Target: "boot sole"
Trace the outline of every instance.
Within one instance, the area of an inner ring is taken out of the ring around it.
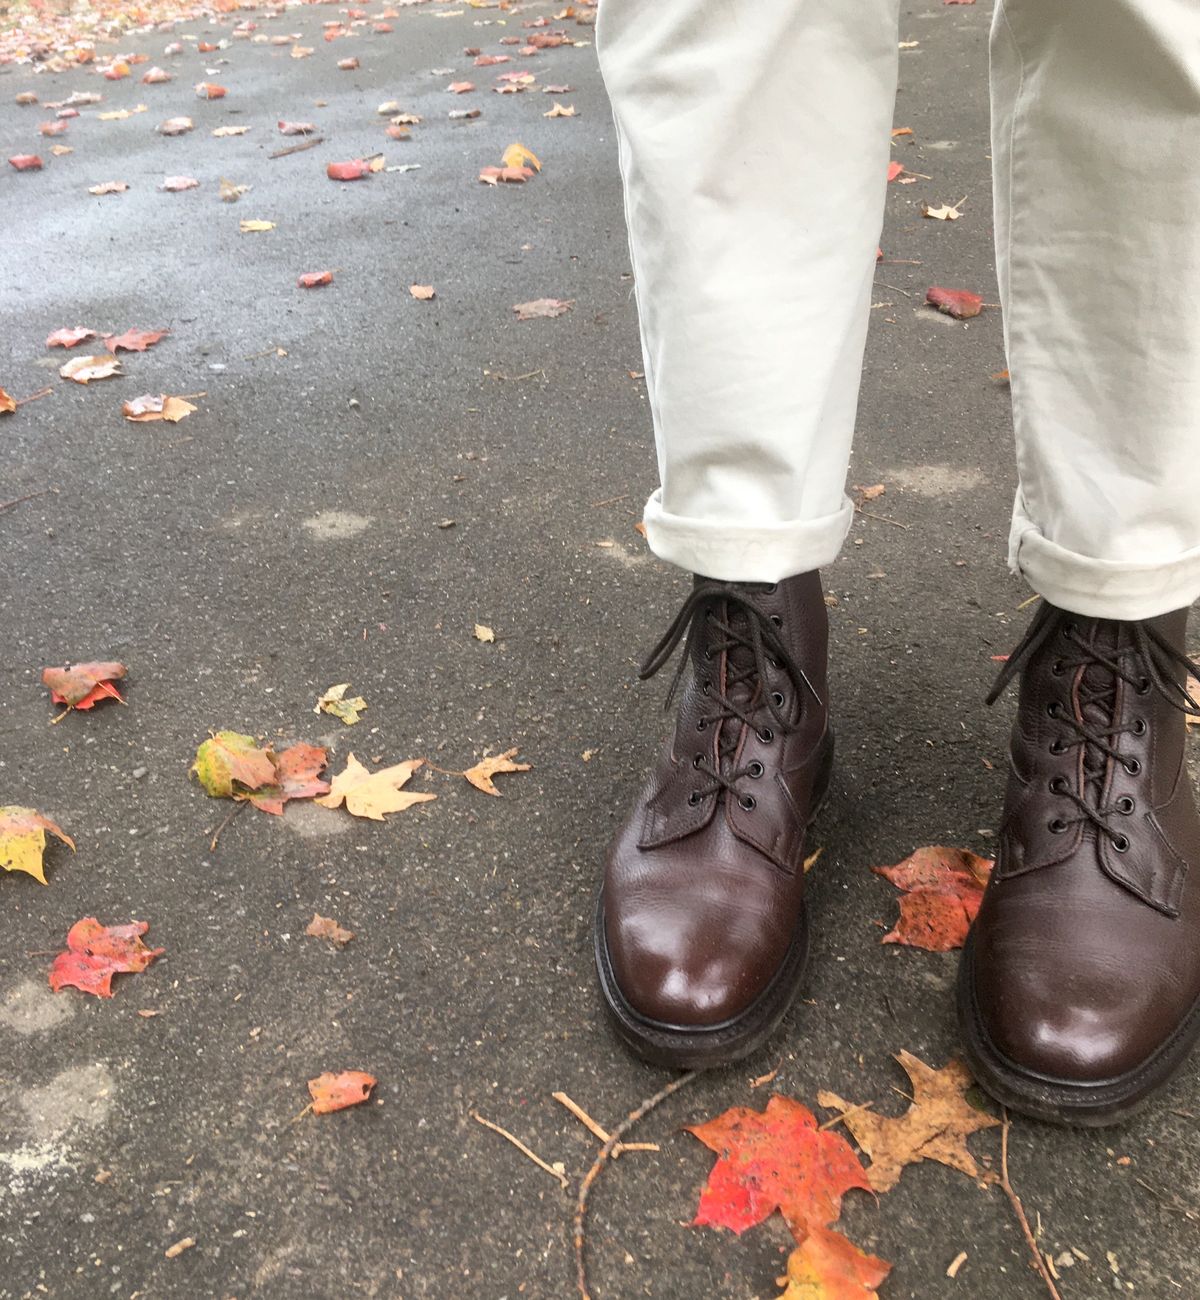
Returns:
[[[611,966],[605,938],[603,890],[597,898],[594,926],[595,963],[601,992],[609,1019],[620,1039],[638,1056],[654,1065],[687,1070],[713,1068],[733,1063],[753,1053],[771,1037],[790,1008],[800,990],[807,967],[810,947],[807,908],[802,906],[791,944],[771,983],[748,1008],[726,1022],[702,1028],[678,1026],[650,1020],[640,1015],[623,997]],[[812,826],[828,798],[833,766],[833,731],[829,731],[827,750],[806,829]]]
[[[957,981],[957,1004],[960,1036],[968,1064],[978,1083],[990,1096],[1013,1111],[1050,1123],[1089,1128],[1105,1127],[1121,1123],[1135,1115],[1183,1065],[1200,1035],[1200,999],[1196,1002],[1168,1040],[1136,1069],[1104,1081],[1082,1083],[1043,1076],[1018,1066],[995,1047],[983,1025],[975,993],[973,935],[969,934],[963,949]]]

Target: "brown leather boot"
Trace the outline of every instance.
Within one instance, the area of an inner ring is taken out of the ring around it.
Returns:
[[[1012,765],[996,865],[962,958],[959,979],[960,1028],[973,1070],[983,1087],[1011,1108],[1048,1120],[1091,1125],[1120,1121],[1180,1066],[1200,1033],[1200,826],[1185,763],[1185,713],[1196,711],[1187,698],[1186,608],[1142,623],[1086,618],[1045,604],[998,681],[991,700],[1020,672],[1020,701],[1011,744]]]
[[[661,669],[687,631],[686,647],[667,705],[689,663],[692,670],[680,702],[675,729],[626,821],[610,846],[595,928],[596,961],[602,993],[619,1034],[638,1054],[656,1063],[688,1069],[718,1065],[747,1055],[770,1035],[797,993],[809,947],[803,897],[805,831],[829,785],[833,749],[826,700],[827,616],[818,572],[770,584],[725,583],[697,577],[691,595],[641,670],[643,679]]]

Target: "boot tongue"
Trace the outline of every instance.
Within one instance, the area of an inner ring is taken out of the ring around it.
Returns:
[[[1094,662],[1085,666],[1078,683],[1077,694],[1080,716],[1089,731],[1104,734],[1114,725],[1118,677],[1105,663]],[[1114,621],[1094,620],[1087,628],[1083,638],[1085,647],[1111,660],[1115,660],[1121,645],[1121,625]],[[1108,758],[1104,751],[1085,743],[1085,767],[1097,783],[1101,782]],[[1093,792],[1099,798],[1100,788]]]

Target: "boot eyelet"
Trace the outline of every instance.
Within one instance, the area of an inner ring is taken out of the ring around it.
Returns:
[[[1046,712],[1047,716],[1052,719],[1058,719],[1061,715],[1061,706],[1059,702],[1055,701],[1047,705]]]
[[[757,802],[754,796],[750,795],[740,795],[738,801],[739,807],[746,811],[754,811]]]
[[[1067,782],[1065,778],[1061,776],[1055,776],[1049,783],[1049,790],[1055,794],[1064,794],[1067,790]]]
[[[706,719],[702,718],[696,722],[696,731],[702,732],[707,729],[708,723]]]
[[[1139,718],[1134,720],[1132,730],[1134,735],[1139,736],[1144,736],[1147,731],[1147,724],[1145,719]]]
[[[1066,753],[1068,748],[1066,744],[1060,739],[1056,739],[1049,745],[1049,752],[1054,755],[1061,755]]]
[[[782,628],[783,624],[783,621],[781,616],[777,614],[770,614],[770,622],[777,628]]]
[[[1132,844],[1126,835],[1116,835],[1111,837],[1111,843],[1114,850],[1119,853],[1126,853]]]
[[[711,689],[711,683],[705,680],[701,685],[701,693],[706,696],[710,695]]]
[[[767,662],[771,669],[778,671],[781,667],[780,662],[775,658],[768,656]]]
[[[750,763],[748,767],[748,775],[753,779],[759,779],[764,775],[765,769],[763,764],[756,760]]]
[[[699,768],[703,760],[704,756],[701,752],[694,756],[692,763],[693,768]]]
[[[703,651],[703,659],[706,661],[711,661],[712,657],[712,653],[710,648],[706,647]]]
[[[772,595],[776,593],[778,588],[778,583],[772,582],[765,587],[765,594]]]
[[[776,691],[771,694],[772,701],[777,708],[782,708],[786,703],[784,695],[780,692]]]
[[[1139,682],[1138,686],[1134,689],[1139,696],[1144,696],[1149,694],[1152,688],[1152,683],[1150,679],[1143,677]]]
[[[757,733],[758,739],[764,744],[770,744],[774,739],[774,732],[770,727],[761,729]]]
[[[1078,633],[1078,625],[1074,620],[1066,622],[1064,626],[1064,631],[1067,636],[1072,636]]]
[[[1124,761],[1124,767],[1128,774],[1135,776],[1139,774],[1142,770],[1142,765],[1140,760],[1136,758],[1131,758]]]
[[[697,791],[692,791],[689,795],[688,802],[690,806],[695,807],[702,801],[702,795]]]
[[[1116,801],[1117,811],[1123,815],[1131,815],[1135,810],[1136,806],[1136,802],[1131,796],[1123,796]]]
[[[1053,665],[1051,671],[1054,676],[1059,677],[1064,675],[1066,671],[1066,666],[1062,660],[1058,660]]]
[[[1060,834],[1065,833],[1068,829],[1068,825],[1062,818],[1054,818],[1048,824],[1048,828],[1051,833],[1056,834]]]

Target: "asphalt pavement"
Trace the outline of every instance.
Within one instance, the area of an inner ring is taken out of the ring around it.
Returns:
[[[48,850],[48,886],[16,873],[0,878],[0,1298],[560,1298],[574,1295],[571,1213],[598,1143],[550,1095],[561,1089],[608,1128],[671,1077],[628,1058],[606,1028],[593,985],[589,926],[603,848],[662,736],[665,680],[635,686],[635,663],[675,611],[689,579],[651,557],[634,526],[655,475],[613,139],[590,28],[538,0],[516,11],[447,2],[400,7],[389,34],[364,26],[326,43],[321,24],[348,17],[332,5],[252,12],[127,36],[104,51],[145,54],[174,78],[156,85],[71,71],[0,65],[0,156],[39,152],[44,171],[0,173],[0,386],[27,403],[0,419],[0,802],[41,808],[77,840]],[[771,1087],[814,1107],[819,1088],[901,1113],[901,1048],[939,1066],[954,1054],[953,956],[879,945],[896,896],[870,869],[939,842],[988,852],[999,817],[1010,701],[988,711],[982,696],[1028,616],[1003,554],[1014,476],[991,240],[986,93],[986,5],[904,4],[896,156],[918,180],[891,186],[851,484],[882,485],[827,575],[841,761],[810,876],[816,941],[809,987],[776,1042],[742,1066],[703,1076],[651,1113],[637,1133],[662,1151],[622,1156],[595,1184],[587,1234],[594,1297],[774,1297],[788,1242],[778,1220],[739,1237],[689,1226],[711,1157],[681,1126],[767,1097],[751,1080],[779,1067]],[[1009,1166],[1042,1248],[1061,1264],[1063,1300],[1125,1293],[1151,1300],[1199,1296],[1200,1091],[1193,1070],[1123,1128],[1085,1133],[1014,1121]],[[856,1243],[895,1264],[881,1297],[1045,1297],[1008,1201],[944,1167],[923,1163],[878,1201],[849,1195],[841,1225]],[[336,771],[347,757],[458,768],[513,747],[532,770],[500,777],[499,799],[426,767],[412,781],[438,800],[373,823],[294,804],[281,819],[247,808],[210,843],[227,810],[187,774],[198,743],[219,728],[328,745]],[[49,991],[45,971],[73,921],[92,914],[109,923],[143,919],[165,956],[142,974],[119,976],[112,1001]],[[123,376],[81,386],[60,379],[51,331],[170,329],[150,351],[123,354]],[[127,700],[52,724],[42,666],[111,657],[129,665]],[[378,1077],[371,1102],[332,1116],[302,1116],[308,1078],[345,1068]],[[145,393],[187,395],[198,409],[179,424],[127,422],[120,403]],[[539,156],[543,170],[521,186],[476,180],[516,140]],[[991,306],[962,323],[922,306],[931,284],[977,290]],[[37,134],[52,112],[13,102],[29,90],[44,102],[100,91],[57,140]],[[541,15],[576,42],[522,57],[500,41]],[[354,728],[312,710],[319,693],[347,681],[370,705]],[[313,122],[324,143],[280,158],[279,119]],[[569,1190],[472,1116],[474,1110],[565,1169]],[[327,180],[326,164],[383,153],[384,169],[352,184]],[[315,911],[355,932],[342,950],[303,934]],[[518,321],[513,306],[544,297],[573,303],[558,318]],[[406,140],[386,136],[386,101],[422,118]],[[923,219],[920,206],[966,197],[959,222]],[[534,88],[496,95],[496,77],[514,69],[536,74]],[[251,187],[235,204],[220,201],[220,179]],[[334,283],[305,291],[297,276],[329,269]],[[167,137],[155,127],[181,114],[195,130]],[[161,179],[183,173],[200,187],[167,194]],[[198,100],[198,81],[227,86],[225,99]],[[470,47],[514,60],[476,68]],[[128,191],[93,197],[87,187],[119,179]],[[972,1140],[996,1167],[995,1132]]]

